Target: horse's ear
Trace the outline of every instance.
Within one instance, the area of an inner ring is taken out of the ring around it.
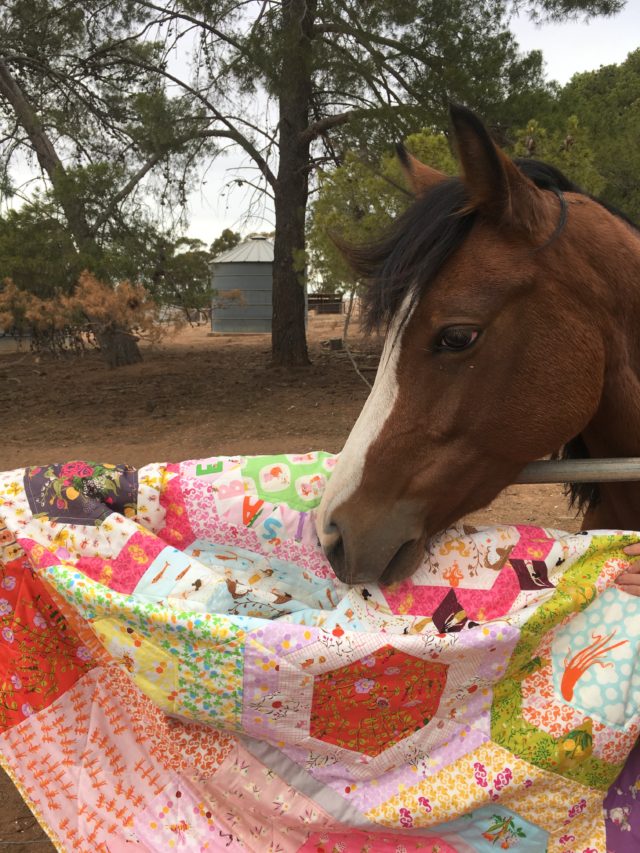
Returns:
[[[543,193],[526,177],[492,140],[484,124],[470,109],[456,105],[450,105],[450,114],[458,154],[463,170],[463,179],[470,192],[470,209],[476,209],[497,223],[503,225],[509,224],[532,232],[543,216],[543,210],[545,206]]]
[[[408,185],[415,196],[419,196],[447,178],[445,174],[429,166],[424,164],[412,155],[401,142],[396,145],[397,155],[403,172]]]

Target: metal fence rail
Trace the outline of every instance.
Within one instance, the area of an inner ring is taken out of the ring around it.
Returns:
[[[640,457],[629,457],[627,458],[594,459],[541,460],[531,463],[524,468],[515,482],[523,484],[548,483],[575,483],[640,481]]]

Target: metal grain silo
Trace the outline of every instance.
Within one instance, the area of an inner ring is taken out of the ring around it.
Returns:
[[[212,332],[220,334],[255,333],[271,333],[272,309],[272,267],[274,255],[273,242],[265,237],[253,237],[218,256],[212,261]]]

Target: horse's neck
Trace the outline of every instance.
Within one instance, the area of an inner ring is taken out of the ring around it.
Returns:
[[[637,268],[630,282],[628,278],[624,296],[612,311],[613,323],[607,343],[607,359],[603,391],[598,411],[581,435],[591,458],[640,456],[640,240],[634,233],[633,240],[637,247]],[[585,514],[584,528],[610,528],[640,530],[640,482],[601,484],[599,504]],[[615,284],[622,285],[621,279]]]

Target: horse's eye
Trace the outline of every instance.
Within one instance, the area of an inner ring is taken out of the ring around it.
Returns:
[[[439,350],[461,351],[469,347],[475,342],[479,335],[479,330],[468,326],[454,326],[444,329],[441,333],[437,344]]]

